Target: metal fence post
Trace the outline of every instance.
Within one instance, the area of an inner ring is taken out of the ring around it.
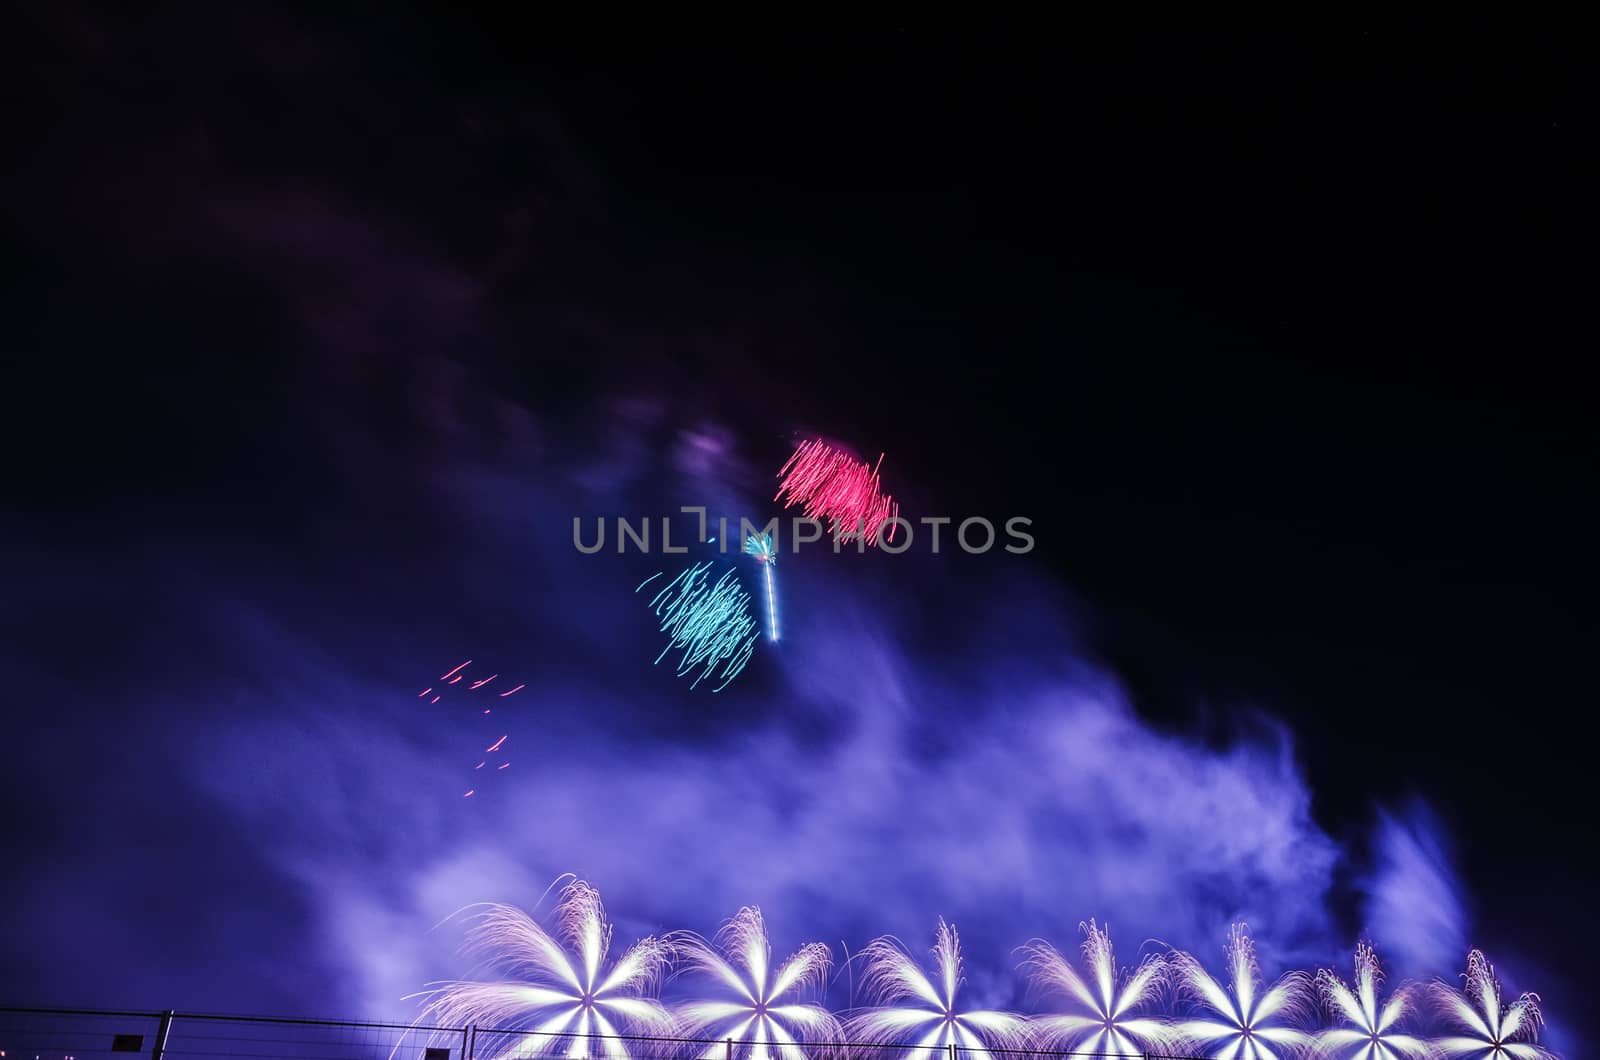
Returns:
[[[952,1040],[948,1045],[949,1060],[958,1060],[957,1055],[957,1049],[956,1045]]]
[[[475,1054],[475,1046],[476,1028],[475,1024],[469,1024],[464,1033],[465,1037],[464,1050],[464,1060],[474,1060]]]
[[[163,1056],[167,1046],[171,1025],[175,1015],[174,1010],[167,1010],[160,1014],[160,1019],[151,1055],[151,1060],[163,1060]]]
[[[733,1060],[733,1040],[731,1036],[726,1039],[725,1046],[725,1060]]]

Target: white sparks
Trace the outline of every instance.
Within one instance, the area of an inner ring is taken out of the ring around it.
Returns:
[[[1329,970],[1320,970],[1317,981],[1330,1008],[1351,1026],[1326,1030],[1319,1037],[1319,1045],[1327,1052],[1337,1051],[1349,1060],[1401,1060],[1406,1057],[1423,1058],[1431,1053],[1429,1045],[1421,1039],[1398,1031],[1398,1025],[1411,1007],[1411,991],[1404,987],[1397,989],[1386,1003],[1378,1004],[1382,976],[1377,959],[1370,945],[1361,942],[1356,949],[1353,985],[1348,985]]]
[[[1119,976],[1108,928],[1100,929],[1093,920],[1084,925],[1083,965],[1087,975],[1081,974],[1061,953],[1048,943],[1037,939],[1026,947],[1028,957],[1025,962],[1038,988],[1064,996],[1075,1011],[1041,1016],[1033,1021],[1042,1039],[1050,1049],[1091,1051],[1111,1055],[1138,1055],[1147,1052],[1176,1052],[1182,1037],[1176,1027],[1162,1020],[1137,1014],[1156,997],[1164,981],[1166,965],[1159,957],[1148,957],[1131,975]]]
[[[1546,1060],[1551,1054],[1534,1043],[1542,1018],[1537,994],[1524,993],[1508,1004],[1503,1003],[1501,988],[1481,950],[1469,952],[1465,989],[1457,989],[1441,983],[1435,985],[1435,995],[1449,1023],[1460,1033],[1437,1039],[1435,1045],[1448,1056],[1469,1058],[1473,1060]]]
[[[748,1042],[747,1060],[807,1060],[800,1043],[837,1041],[841,1034],[834,1016],[820,1005],[802,1000],[808,991],[825,987],[832,956],[826,945],[810,942],[774,969],[764,920],[757,907],[745,907],[723,927],[712,944],[694,935],[683,935],[678,949],[689,969],[703,973],[731,996],[728,1000],[692,1000],[676,1008],[681,1021],[691,1034]],[[722,1046],[712,1046],[704,1055],[722,1058]]]
[[[564,1051],[569,1058],[602,1054],[611,1060],[628,1060],[621,1035],[630,1031],[661,1034],[673,1028],[668,1012],[650,994],[669,962],[670,945],[655,938],[643,938],[611,965],[606,962],[612,934],[597,890],[578,880],[562,890],[550,932],[523,911],[507,905],[489,905],[468,934],[468,946],[481,954],[506,977],[496,981],[453,981],[436,986],[423,1012],[451,1024],[509,1029],[503,1033],[479,1037],[479,1054],[493,1060],[551,1055]]]
[[[1180,952],[1169,957],[1169,966],[1180,986],[1213,1013],[1212,1018],[1187,1020],[1177,1025],[1178,1033],[1202,1052],[1219,1060],[1279,1060],[1286,1053],[1300,1053],[1312,1047],[1315,1037],[1289,1024],[1308,1022],[1313,1008],[1312,981],[1302,973],[1289,973],[1266,989],[1246,925],[1233,926],[1224,952],[1231,980],[1227,989],[1190,954]]]
[[[869,1044],[908,1044],[903,1060],[932,1060],[936,1050],[946,1050],[952,1045],[971,1060],[993,1060],[990,1049],[1020,1048],[1026,1041],[1026,1020],[1015,1013],[990,1010],[962,1010],[957,1004],[962,978],[962,959],[956,930],[940,919],[933,950],[933,978],[894,940],[884,937],[871,942],[860,954],[866,963],[862,987],[876,1007],[864,1010],[848,1022],[850,1034]]]

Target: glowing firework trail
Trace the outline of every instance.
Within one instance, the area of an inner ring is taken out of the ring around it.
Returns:
[[[1153,1000],[1163,984],[1167,968],[1157,956],[1146,959],[1131,975],[1119,976],[1108,928],[1100,929],[1093,920],[1079,926],[1087,933],[1081,951],[1086,975],[1082,974],[1051,944],[1038,940],[1028,944],[1026,963],[1038,988],[1064,996],[1079,1011],[1037,1017],[1033,1023],[1052,1049],[1081,1050],[1112,1054],[1134,1055],[1146,1052],[1176,1052],[1181,1037],[1173,1026],[1161,1020],[1135,1014]]]
[[[707,975],[730,995],[732,999],[691,1001],[678,1008],[679,1015],[690,1034],[719,1040],[702,1054],[710,1059],[724,1056],[722,1041],[730,1039],[752,1043],[746,1060],[806,1060],[799,1046],[800,1041],[837,1041],[841,1034],[835,1018],[819,1005],[798,1000],[808,989],[824,987],[831,962],[830,950],[820,943],[808,943],[773,970],[770,944],[759,908],[745,907],[723,927],[712,944],[694,935],[683,935],[677,951],[690,969]]]
[[[1494,977],[1492,968],[1479,950],[1469,952],[1465,990],[1459,990],[1441,983],[1435,985],[1435,993],[1447,1020],[1463,1033],[1438,1039],[1433,1044],[1447,1056],[1472,1058],[1478,1060],[1546,1060],[1551,1054],[1533,1043],[1541,1020],[1538,995],[1525,992],[1508,1005],[1503,1003],[1500,985]]]
[[[460,672],[473,661],[469,659],[458,665],[458,666],[442,675],[440,680],[447,680]]]
[[[476,690],[488,684],[496,678],[499,674],[494,674],[489,677],[473,682],[469,687],[470,690]]]
[[[508,734],[503,736],[488,748],[486,748],[486,752],[493,752],[499,750],[501,746],[505,743],[508,738]]]
[[[499,694],[500,698],[505,698],[515,694],[527,686],[520,684],[513,688]]]
[[[751,656],[759,628],[750,611],[750,597],[739,584],[735,570],[729,569],[713,584],[709,582],[710,561],[690,566],[659,591],[649,604],[670,641],[654,662],[659,663],[670,651],[681,651],[676,673],[681,677],[698,667],[701,671],[691,684],[691,688],[717,670],[722,682],[712,691],[721,691],[744,667]]]
[[[1354,986],[1347,985],[1329,970],[1320,971],[1317,980],[1330,1008],[1352,1026],[1326,1030],[1318,1038],[1324,1052],[1338,1050],[1351,1060],[1397,1060],[1402,1057],[1427,1057],[1431,1051],[1427,1043],[1415,1037],[1397,1032],[1396,1026],[1410,1006],[1410,993],[1403,988],[1394,992],[1388,1002],[1380,1006],[1378,997],[1382,976],[1377,959],[1370,945],[1361,942],[1355,953]]]
[[[1016,1013],[988,1010],[960,1010],[957,1000],[962,978],[962,959],[956,930],[940,919],[934,940],[932,977],[893,938],[874,939],[859,955],[866,963],[862,984],[873,1005],[850,1021],[849,1034],[871,1044],[908,1044],[903,1060],[931,1060],[953,1045],[962,1053],[977,1060],[993,1060],[990,1049],[1020,1048],[1026,1041],[1026,1021]]]
[[[766,596],[769,624],[769,639],[775,642],[778,638],[773,577],[773,568],[776,562],[777,554],[771,534],[747,535],[744,548],[746,554],[754,556],[764,569],[766,585]]]
[[[872,466],[819,440],[809,440],[801,443],[779,471],[780,487],[774,500],[784,500],[785,509],[799,503],[806,518],[823,517],[832,522],[836,541],[849,541],[864,535],[868,543],[875,544],[882,524],[898,515],[898,506],[881,491],[877,465]],[[893,540],[896,525],[889,523],[888,540]]]
[[[524,911],[505,905],[488,905],[468,934],[468,946],[503,970],[507,978],[494,981],[454,981],[435,985],[422,1014],[446,1025],[511,1028],[506,1035],[479,1035],[479,1056],[495,1060],[554,1054],[563,1051],[570,1057],[587,1057],[596,1046],[614,1060],[628,1057],[619,1033],[659,1034],[671,1028],[669,1013],[650,994],[669,962],[670,945],[655,938],[643,938],[613,963],[606,962],[612,934],[597,890],[580,880],[563,888],[549,932]]]
[[[1314,1012],[1312,981],[1302,973],[1286,974],[1265,991],[1253,944],[1245,925],[1236,925],[1230,932],[1225,952],[1232,991],[1226,989],[1188,953],[1176,953],[1168,962],[1180,985],[1214,1013],[1214,1018],[1189,1020],[1178,1025],[1177,1031],[1186,1040],[1220,1052],[1230,1060],[1279,1060],[1280,1051],[1304,1051],[1316,1042],[1312,1035],[1284,1023],[1305,1023]]]

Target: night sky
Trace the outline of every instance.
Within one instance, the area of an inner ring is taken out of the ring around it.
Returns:
[[[1269,967],[1340,967],[1363,936],[1402,975],[1454,977],[1480,945],[1511,985],[1543,995],[1552,1045],[1575,1057],[1595,1019],[1580,980],[1594,947],[1591,786],[1596,509],[1592,293],[1597,150],[1592,65],[1574,37],[1406,30],[1358,18],[1280,27],[1129,27],[1094,14],[1043,23],[839,25],[630,15],[581,24],[488,13],[320,20],[247,7],[152,20],[70,5],[35,5],[10,43],[4,304],[10,370],[4,550],[3,1002],[387,1017],[415,1011],[400,995],[458,971],[443,917],[472,900],[532,903],[558,873],[577,872],[604,892],[621,934],[714,926],[743,903],[760,903],[784,952],[812,938],[858,945],[889,930],[922,947],[940,914],[961,925],[978,990],[1011,1004],[1010,949],[1036,934],[1071,945],[1080,919],[1109,919],[1129,957],[1149,938],[1214,954],[1231,919],[1249,918]],[[778,568],[786,638],[719,694],[671,676],[638,584],[667,557],[576,553],[571,519],[671,514],[683,503],[766,518],[776,471],[798,438],[821,433],[876,458],[904,514],[1032,518],[1033,554],[786,555]],[[513,766],[464,801],[481,719],[442,713],[415,693],[466,657],[528,684],[507,715]]]

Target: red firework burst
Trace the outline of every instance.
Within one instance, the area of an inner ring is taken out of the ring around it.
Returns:
[[[824,518],[832,523],[835,540],[845,542],[864,536],[868,544],[877,544],[881,528],[888,522],[887,540],[893,541],[898,507],[891,497],[882,493],[878,472],[882,454],[874,466],[820,440],[809,440],[801,443],[779,471],[780,487],[774,500],[783,500],[785,509],[799,503],[806,518]]]

